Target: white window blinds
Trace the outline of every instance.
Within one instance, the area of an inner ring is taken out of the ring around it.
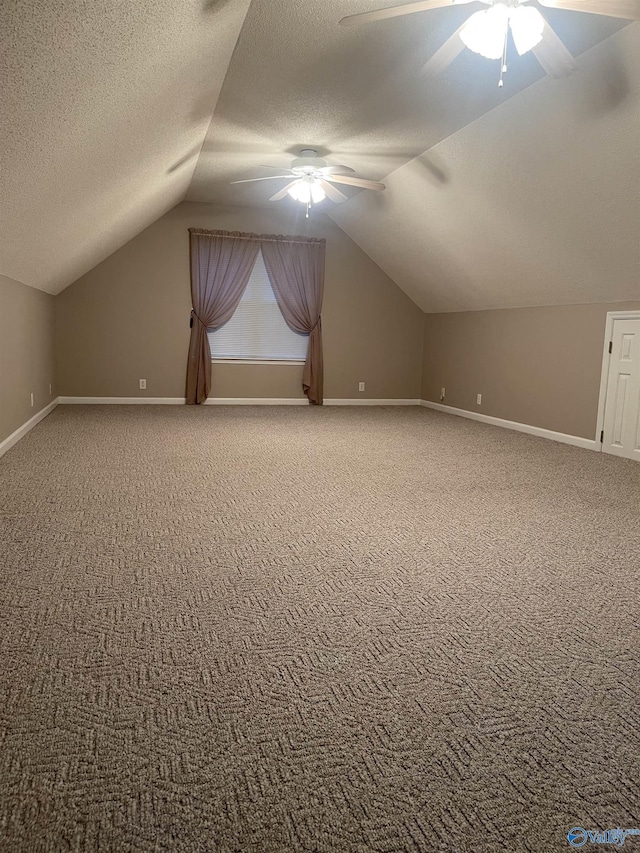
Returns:
[[[289,328],[284,319],[279,307],[266,270],[260,251],[244,294],[231,320],[218,330],[208,330],[212,359],[251,360],[305,360],[307,351],[308,335],[296,333]]]

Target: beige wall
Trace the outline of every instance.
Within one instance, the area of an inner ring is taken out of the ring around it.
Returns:
[[[265,233],[305,234],[327,238],[325,294],[322,316],[325,359],[325,398],[419,398],[424,315],[398,287],[328,217],[316,212],[308,221],[285,205],[282,210],[216,206],[187,202],[179,205],[56,297],[56,314],[59,393],[64,396],[117,396],[182,397],[184,392],[190,309],[188,227],[199,227]],[[214,365],[212,397],[301,397],[301,366]],[[147,392],[138,391],[138,378],[147,378]],[[358,381],[366,382],[366,393],[358,394]]]
[[[446,388],[445,405],[591,439],[595,436],[606,317],[607,311],[640,309],[640,302],[493,310],[425,315],[422,398],[439,403],[441,386]],[[475,405],[477,393],[482,393],[482,406]]]
[[[56,392],[54,381],[54,297],[0,274],[0,443],[55,398]],[[30,393],[34,393],[34,407],[30,401]],[[52,394],[48,389],[52,382]]]

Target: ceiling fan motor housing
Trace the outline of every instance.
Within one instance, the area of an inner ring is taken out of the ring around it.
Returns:
[[[302,173],[311,173],[318,170],[323,167],[327,166],[327,161],[318,157],[316,149],[302,149],[301,156],[293,160],[290,168],[294,171]]]

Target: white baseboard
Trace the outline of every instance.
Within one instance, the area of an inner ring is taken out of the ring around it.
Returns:
[[[30,431],[34,427],[55,409],[59,402],[59,398],[57,398],[50,403],[0,443],[0,457],[2,456]]]
[[[298,398],[208,398],[203,405],[224,405],[255,406],[309,406],[307,397],[300,397]]]
[[[382,399],[368,398],[370,399],[355,398],[351,399],[347,398],[324,399],[324,405],[329,406],[419,406],[421,402],[419,399],[402,399],[398,398],[386,399]]]
[[[59,397],[60,404],[103,405],[185,405],[187,400],[183,397]],[[308,405],[308,399],[303,398],[208,398],[203,405]]]
[[[557,432],[534,426],[511,421],[449,406],[425,400],[421,400],[419,405],[445,413],[528,434],[562,443],[595,451],[601,451],[601,444],[593,440]]]
[[[177,397],[160,398],[152,397],[77,397],[63,396],[58,399],[61,404],[99,404],[126,405],[130,404],[145,405],[185,405],[185,398]],[[272,406],[276,405],[305,406],[310,404],[305,396],[295,398],[208,398],[203,405],[257,405]],[[331,406],[419,406],[421,401],[417,399],[367,399],[357,398],[349,399],[335,398],[324,400],[324,405]]]
[[[175,397],[159,398],[161,397],[84,397],[62,396],[58,398],[61,405],[66,405],[75,404],[84,405],[88,404],[97,405],[107,404],[116,405],[139,404],[146,405],[185,405],[185,398]]]

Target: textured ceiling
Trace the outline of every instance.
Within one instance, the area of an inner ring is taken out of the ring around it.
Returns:
[[[640,24],[631,25],[582,56],[579,71],[563,81],[545,78],[388,176],[384,194],[363,193],[330,211],[330,215],[424,311],[438,311],[631,300],[640,298]]]
[[[302,146],[316,147],[332,161],[346,163],[365,177],[379,179],[542,77],[542,70],[532,54],[512,60],[504,90],[497,89],[498,66],[466,50],[439,80],[426,80],[416,73],[435,51],[479,5],[445,8],[358,27],[340,27],[338,21],[344,15],[389,5],[389,0],[330,0],[314,3],[298,0],[253,0],[240,36],[187,197],[192,200],[261,206],[283,184],[270,181],[232,187],[231,180],[274,174],[259,167],[261,163],[286,166]],[[625,22],[593,15],[543,10],[576,56],[622,27]],[[324,210],[332,209],[331,202],[323,202]]]
[[[322,206],[423,309],[435,310],[632,297],[633,230],[637,217],[637,116],[638,30],[612,18],[547,10],[546,15],[579,60],[579,70],[570,80],[547,81],[532,55],[512,61],[504,91],[497,88],[497,65],[465,51],[440,79],[427,81],[415,73],[474,8],[449,8],[356,28],[338,27],[340,17],[386,4],[372,0],[180,0],[5,0],[0,5],[0,77],[4,82],[0,120],[0,273],[51,292],[58,292],[183,199],[262,206],[281,183],[232,186],[230,180],[268,174],[259,164],[287,164],[303,145],[315,147],[332,162],[343,162],[370,179],[391,175],[385,194],[346,192],[353,198],[338,208],[325,201]]]
[[[58,0],[4,0],[0,5],[0,78],[2,82],[0,118],[0,273],[54,294],[88,270],[181,200],[189,185],[195,162],[187,154],[200,149],[250,0]]]

